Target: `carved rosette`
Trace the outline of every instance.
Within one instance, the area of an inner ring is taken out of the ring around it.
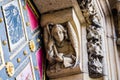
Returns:
[[[95,5],[93,0],[81,0],[83,1],[78,0],[78,1],[80,5],[81,10],[82,8],[83,17],[84,15],[87,25],[87,44],[88,60],[88,64],[89,76],[92,78],[98,78],[103,76],[103,51],[102,47],[103,43],[103,28],[101,27],[100,18],[95,8]]]

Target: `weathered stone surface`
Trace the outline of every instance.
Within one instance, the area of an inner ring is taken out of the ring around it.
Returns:
[[[51,73],[52,72],[47,71],[47,75],[50,75],[48,77],[52,79],[63,78],[61,77],[65,77],[69,76],[67,77],[71,76],[76,75],[81,73],[80,66],[79,65],[74,68],[69,68],[63,69],[59,71]]]
[[[52,13],[45,14],[41,16],[41,25],[42,27],[51,22],[56,23],[63,23],[69,20],[72,20],[73,15],[72,14],[72,8],[68,9],[67,9],[59,11]]]
[[[75,31],[74,31],[73,27],[70,22],[66,22],[62,24],[57,24],[51,23],[46,25],[46,27],[44,27],[44,42],[46,53],[46,58],[48,63],[47,70],[47,76],[50,78],[55,78],[59,77],[68,76],[74,74],[80,73],[81,71],[80,72],[79,61],[80,63],[79,58],[79,53],[78,53],[79,51],[78,42]]]
[[[75,74],[75,75],[64,77],[59,78],[55,79],[49,79],[52,80],[83,80],[83,74]],[[86,80],[88,80],[87,78]]]
[[[103,56],[104,58],[103,53],[104,55],[103,51],[102,46],[103,48],[103,40],[104,40],[102,36],[103,36],[103,31],[102,27],[100,23],[100,19],[94,4],[94,0],[86,0],[88,1],[82,0],[82,2],[79,2],[81,8],[84,16],[85,16],[87,27],[87,43],[88,59],[88,64],[89,76],[92,78],[98,78],[103,76]]]
[[[40,11],[41,13],[45,13],[51,11],[62,9],[74,6],[72,5],[72,3],[73,5],[72,0],[34,0],[34,1],[36,5]],[[77,0],[73,0],[75,1]]]

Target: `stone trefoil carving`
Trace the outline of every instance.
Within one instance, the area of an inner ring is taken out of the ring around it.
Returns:
[[[95,8],[95,6],[93,0],[78,0],[78,1],[80,5],[81,10],[82,8],[82,12],[84,16],[87,23],[87,43],[88,59],[88,64],[89,76],[92,78],[98,78],[103,76],[103,56],[104,58],[103,53],[104,53],[102,48],[103,42],[103,29],[100,23],[100,19],[98,14]]]

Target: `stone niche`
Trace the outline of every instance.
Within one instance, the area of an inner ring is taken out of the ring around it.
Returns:
[[[80,47],[81,43],[80,32],[80,23],[73,8],[68,8],[63,10],[57,11],[50,13],[42,14],[41,19],[41,26],[42,26],[44,31],[43,34],[44,38],[44,42],[46,54],[46,73],[49,79],[55,79],[63,77],[70,76],[75,74],[79,74],[81,73],[81,69],[80,64],[81,66],[80,57]],[[58,35],[61,35],[59,38]],[[65,41],[62,40],[66,39],[65,40]]]

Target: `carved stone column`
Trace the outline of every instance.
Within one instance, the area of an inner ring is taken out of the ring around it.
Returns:
[[[100,22],[100,18],[97,12],[94,2],[94,0],[81,0],[83,1],[78,0],[78,1],[80,5],[81,10],[82,8],[82,12],[85,18],[87,26],[87,44],[88,60],[88,64],[89,76],[92,78],[98,78],[103,76],[103,56],[104,58],[103,53],[104,53],[102,48],[103,42],[103,36],[102,38],[103,33],[103,29]]]

